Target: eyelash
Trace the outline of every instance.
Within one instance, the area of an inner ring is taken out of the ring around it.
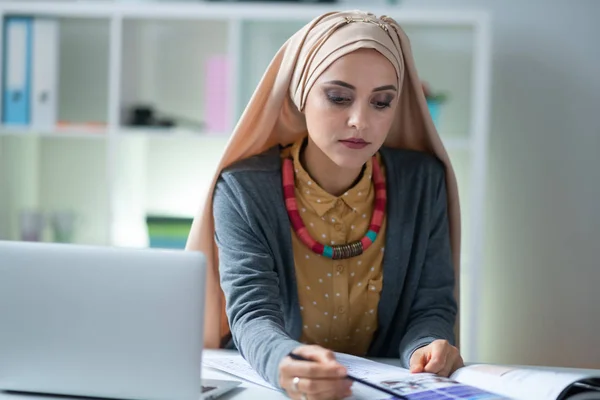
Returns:
[[[352,100],[349,98],[339,96],[329,95],[328,94],[328,99],[333,103],[337,105],[341,105],[349,103]]]
[[[327,98],[328,96],[329,101],[336,105],[343,106],[348,104],[352,101],[350,100],[352,99],[339,96],[328,95]],[[390,102],[386,102],[376,101],[378,102],[374,102],[376,109],[382,110],[386,108],[390,107],[391,103]]]
[[[380,109],[384,109],[390,107],[391,103],[389,102],[376,102],[376,108]]]

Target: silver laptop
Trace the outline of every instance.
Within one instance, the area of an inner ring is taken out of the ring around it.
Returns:
[[[137,400],[181,399],[185,400],[214,399],[236,387],[241,382],[201,380],[205,270],[205,259],[202,253],[152,249],[131,249],[75,245],[0,241],[0,390],[4,391]]]

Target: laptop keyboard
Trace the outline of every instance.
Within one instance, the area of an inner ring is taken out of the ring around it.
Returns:
[[[203,394],[216,389],[216,387],[210,386],[202,386],[202,392]]]

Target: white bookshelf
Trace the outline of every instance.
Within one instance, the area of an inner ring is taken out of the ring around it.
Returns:
[[[76,242],[105,245],[146,246],[145,215],[149,213],[192,217],[199,207],[229,133],[276,50],[296,30],[314,17],[343,5],[184,2],[145,3],[115,2],[0,1],[0,17],[17,14],[59,18],[61,27],[60,84],[59,118],[82,124],[51,129],[0,126],[0,238],[16,239],[17,213],[22,207],[71,208],[83,215]],[[444,109],[438,128],[455,166],[459,181],[463,219],[462,302],[469,304],[469,312],[463,311],[462,318],[471,321],[466,325],[475,330],[477,289],[482,261],[491,67],[491,18],[484,12],[407,9],[397,6],[390,8],[368,8],[373,13],[393,16],[409,34],[421,78],[437,89],[450,93],[450,100]],[[182,117],[186,120],[202,120],[205,108],[203,67],[208,55],[226,54],[231,66],[229,99],[231,120],[225,132],[210,132],[184,124],[167,129],[133,128],[126,125],[124,112],[130,104],[149,102],[165,113]],[[462,332],[468,344],[479,336],[473,330]],[[467,359],[476,359],[474,343],[466,349]]]

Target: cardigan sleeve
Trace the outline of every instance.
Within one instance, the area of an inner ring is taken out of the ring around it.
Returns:
[[[301,345],[298,341],[292,339],[285,330],[282,302],[279,290],[279,278],[274,266],[274,260],[259,228],[252,225],[248,216],[249,204],[252,200],[243,191],[233,176],[220,177],[215,189],[213,211],[215,227],[215,237],[218,249],[220,281],[226,300],[226,310],[235,346],[249,363],[266,381],[279,389],[279,364],[290,351]]]
[[[437,164],[432,179],[434,196],[429,212],[429,236],[424,259],[415,297],[409,312],[407,329],[400,343],[400,357],[403,365],[409,368],[410,358],[416,349],[425,346],[438,339],[444,339],[454,344],[454,327],[457,311],[457,304],[454,297],[454,287],[455,281],[450,242],[447,208],[447,198],[443,167]]]

